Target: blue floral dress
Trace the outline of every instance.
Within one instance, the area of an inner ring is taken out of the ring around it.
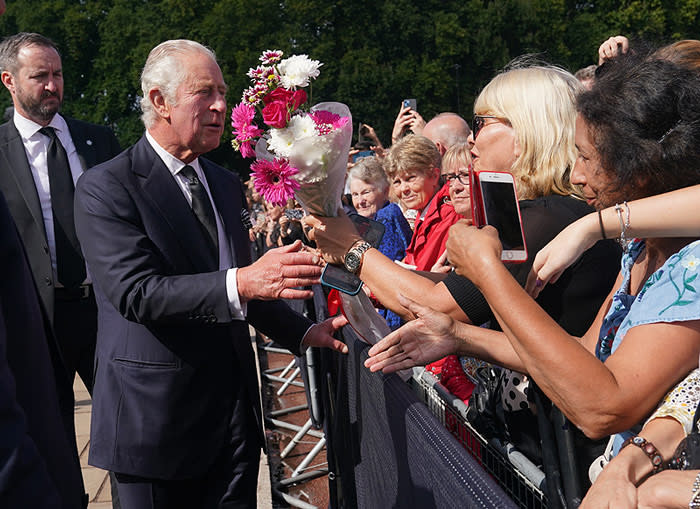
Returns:
[[[664,265],[651,275],[636,296],[629,294],[631,267],[644,248],[644,241],[636,239],[630,242],[628,252],[622,256],[622,269],[623,281],[620,287],[614,295],[612,304],[602,323],[595,355],[603,362],[617,349],[630,329],[639,325],[662,322],[666,323],[687,321],[700,319],[700,284],[698,277],[700,266],[700,241],[694,241],[667,259]],[[633,435],[632,430],[616,434],[612,451],[615,456],[626,438]]]
[[[385,228],[384,235],[378,249],[383,254],[392,260],[401,260],[404,258],[406,249],[410,243],[413,233],[401,210],[397,204],[393,203],[388,203],[382,208],[378,210],[374,219],[384,224]],[[378,311],[384,318],[391,329],[394,330],[402,324],[401,318],[393,312],[387,309],[383,309]]]

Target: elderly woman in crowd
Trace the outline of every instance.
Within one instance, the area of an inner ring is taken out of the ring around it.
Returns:
[[[413,266],[418,270],[430,270],[445,249],[449,227],[460,218],[449,203],[447,188],[440,188],[441,156],[435,145],[428,139],[422,136],[408,135],[401,139],[392,146],[384,162],[384,168],[391,184],[394,196],[399,200],[403,208],[417,212],[413,235],[404,260],[407,265]]]
[[[568,175],[576,160],[574,139],[576,111],[575,96],[582,89],[574,76],[558,67],[531,66],[512,69],[497,76],[483,89],[475,104],[473,163],[476,170],[509,171],[513,173],[519,197],[526,241],[530,252],[537,252],[566,226],[593,210],[579,198],[579,193],[569,181]],[[357,274],[372,288],[375,297],[387,307],[408,318],[415,316],[399,299],[400,294],[425,303],[461,322],[480,324],[490,321],[496,326],[488,303],[473,282],[455,273],[434,275],[429,279],[396,266],[375,250],[369,249],[365,253]],[[595,245],[553,285],[547,287],[538,298],[538,302],[548,314],[571,334],[584,334],[613,283],[619,266],[615,258],[618,250],[610,240]],[[528,409],[528,398],[520,377],[513,376],[505,394],[510,397],[503,404],[513,412],[507,413],[511,440],[536,461],[540,454],[535,421]],[[307,224],[318,227],[312,232],[327,261],[338,263],[360,238],[346,219],[342,218],[307,218]],[[521,285],[525,284],[531,261],[520,264],[511,264],[506,268]],[[452,352],[448,351],[419,363],[424,364]],[[597,451],[591,454],[590,460],[599,455]]]
[[[368,157],[362,159],[352,167],[348,174],[349,183],[353,205],[358,214],[382,223],[385,227],[384,235],[378,250],[392,260],[402,260],[412,237],[412,230],[404,217],[398,205],[388,201],[389,183],[381,162],[375,157]]]
[[[421,318],[386,337],[370,351],[370,369],[391,371],[426,362],[456,350],[528,373],[572,422],[592,438],[614,435],[613,454],[653,410],[666,392],[697,366],[700,349],[700,284],[694,274],[700,264],[700,242],[686,237],[635,239],[625,243],[626,251],[618,281],[586,334],[579,339],[569,334],[544,313],[504,268],[500,260],[501,247],[495,231],[459,225],[452,229],[447,251],[458,272],[471,279],[487,299],[505,332],[499,333],[461,324],[414,302],[404,301]],[[630,56],[613,61],[597,80],[592,90],[579,96],[576,138],[579,155],[570,179],[581,186],[587,202],[599,209],[615,205],[623,240],[628,240],[628,230],[634,221],[625,201],[700,183],[700,77],[669,62]],[[645,441],[632,441],[633,446],[643,447]]]

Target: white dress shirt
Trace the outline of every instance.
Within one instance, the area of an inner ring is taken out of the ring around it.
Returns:
[[[219,251],[219,270],[226,270],[226,289],[231,315],[234,320],[245,320],[247,309],[246,303],[241,303],[237,288],[237,282],[236,278],[237,268],[232,268],[233,262],[236,260],[234,246],[228,242],[220,215],[211,196],[207,180],[198,159],[189,163],[204,186],[215,213]],[[168,169],[183,193],[189,204],[192,205],[192,198],[187,179],[179,173],[186,164],[178,159],[161,147],[147,130],[146,137],[149,143]]]
[[[47,160],[47,152],[51,139],[39,132],[42,126],[14,111],[13,121],[20,135],[25,151],[40,203],[52,267],[54,283],[58,286],[55,239]],[[56,114],[47,127],[53,127],[58,138],[66,151],[74,185],[84,170],[82,166],[65,120],[60,114]],[[85,282],[90,282],[90,277],[88,272]]]

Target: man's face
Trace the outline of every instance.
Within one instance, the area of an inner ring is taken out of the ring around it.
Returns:
[[[168,128],[170,141],[166,149],[181,161],[188,162],[202,154],[210,151],[218,146],[224,127],[224,116],[226,112],[226,86],[220,68],[214,60],[199,52],[193,52],[184,56],[181,61],[187,77],[177,89],[175,106],[169,106],[169,124]]]
[[[13,73],[6,71],[2,73],[2,80],[12,95],[15,109],[24,116],[41,125],[47,125],[59,110],[63,99],[63,80],[61,59],[56,50],[50,47],[34,45],[29,45],[20,49],[17,56],[17,70]]]

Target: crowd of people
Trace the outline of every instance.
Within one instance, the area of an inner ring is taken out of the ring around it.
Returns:
[[[253,186],[201,156],[218,146],[225,124],[226,86],[214,53],[195,41],[166,41],[152,49],[141,73],[143,138],[123,152],[109,129],[61,116],[63,78],[59,48],[41,34],[19,33],[0,42],[0,76],[14,103],[13,117],[0,127],[0,235],[3,278],[0,288],[0,421],[4,446],[0,452],[0,502],[9,507],[86,507],[75,442],[70,385],[77,372],[94,398],[89,463],[110,471],[115,508],[254,507],[260,449],[264,439],[253,354],[248,339],[247,322],[297,354],[310,345],[348,352],[333,335],[347,321],[340,315],[315,325],[278,299],[308,299],[325,263],[341,264],[356,274],[392,332],[370,349],[366,367],[387,372],[426,365],[452,393],[468,403],[484,365],[500,369],[499,432],[538,465],[544,461],[538,428],[536,394],[542,394],[574,424],[577,468],[588,491],[581,507],[700,507],[700,462],[693,464],[700,386],[699,221],[693,211],[700,189],[700,41],[682,41],[650,52],[616,36],[601,45],[599,66],[574,74],[558,67],[520,57],[492,79],[476,97],[472,127],[456,113],[444,112],[427,122],[408,101],[401,105],[387,149],[367,124],[349,155],[342,212],[336,217],[309,216],[294,199],[283,206],[267,204]],[[503,264],[498,230],[471,225],[470,171],[510,172],[515,182],[529,256],[525,263]],[[352,213],[382,223],[385,235],[374,248],[355,230]],[[674,454],[682,440],[685,457]]]

